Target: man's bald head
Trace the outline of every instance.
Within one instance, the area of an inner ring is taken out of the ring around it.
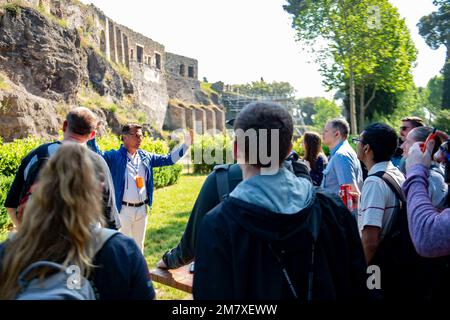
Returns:
[[[70,111],[66,116],[67,128],[70,132],[78,135],[83,136],[90,134],[95,130],[97,126],[98,120],[94,113],[90,110],[84,107],[77,107]]]

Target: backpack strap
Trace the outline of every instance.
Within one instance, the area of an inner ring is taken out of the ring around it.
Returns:
[[[24,181],[27,181],[30,168],[35,164],[33,163],[39,163],[41,166],[40,162],[45,161],[49,159],[50,155],[49,147],[55,143],[49,143],[40,146],[35,150],[35,154],[27,166],[24,171]],[[34,180],[37,178],[34,176],[30,178]],[[40,170],[40,168],[37,169]]]
[[[406,209],[406,199],[404,194],[400,186],[390,175],[383,171],[379,171],[369,176],[375,176],[381,178],[388,186],[394,193],[399,201],[399,207],[393,211],[390,225],[385,234],[385,239],[389,235],[395,234],[399,230],[397,229],[402,229],[401,225],[401,221],[402,217],[399,216],[401,211]]]
[[[221,165],[216,165],[213,170],[214,170],[216,177],[216,181],[218,197],[221,203],[226,197],[230,191],[228,177],[229,167],[230,169],[231,164],[223,164]]]
[[[401,207],[406,204],[406,199],[404,194],[400,186],[390,175],[383,171],[379,171],[375,173],[370,175],[371,176],[376,176],[382,179],[389,187],[395,194],[400,201],[400,205]]]

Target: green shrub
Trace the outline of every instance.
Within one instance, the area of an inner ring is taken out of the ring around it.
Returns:
[[[171,166],[165,167],[155,168],[153,169],[154,177],[154,184],[155,188],[159,188],[175,184],[177,183],[181,175],[183,166],[179,164],[176,164]]]
[[[5,4],[3,8],[10,14],[14,17],[20,16],[21,14],[21,10],[20,3],[18,2],[14,2],[16,3],[11,3]]]
[[[433,123],[433,126],[440,130],[444,131],[449,134],[450,134],[450,120],[449,122],[450,116],[450,110],[449,110],[444,109],[439,111],[436,118]]]
[[[230,136],[226,135],[219,135],[213,136],[206,134],[202,136],[195,136],[193,147],[191,149],[191,158],[194,162],[194,173],[202,173],[200,174],[210,173],[213,169],[215,165],[233,162],[232,153],[232,141]]]
[[[293,146],[293,150],[298,153],[301,157],[304,157],[305,155],[305,151],[303,145],[303,137],[301,137],[294,141]],[[325,155],[329,156],[330,152],[328,146],[322,143],[322,148],[325,154]],[[355,145],[351,142],[351,137],[349,140],[350,145],[356,150],[356,149]]]
[[[4,176],[0,175],[0,234],[5,232],[9,230],[12,226],[12,223],[6,210],[4,206],[4,202],[6,198],[7,193],[9,190],[13,181],[14,177],[12,176]]]
[[[300,157],[304,157],[305,153],[304,155],[303,141],[303,137],[301,137],[294,141],[293,145],[293,149]]]
[[[27,154],[38,146],[43,143],[42,139],[34,137],[30,137],[25,139],[17,139],[10,143],[0,143],[0,175],[8,176],[11,175],[15,175],[16,172],[22,160]]]

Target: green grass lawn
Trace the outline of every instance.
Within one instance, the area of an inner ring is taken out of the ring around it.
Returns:
[[[178,243],[182,235],[191,210],[206,176],[202,175],[182,175],[178,184],[156,190],[155,189],[152,212],[149,217],[145,245],[145,255],[150,269],[153,269],[164,253]],[[153,284],[157,292],[157,299],[189,299],[190,295],[181,291],[156,283]]]

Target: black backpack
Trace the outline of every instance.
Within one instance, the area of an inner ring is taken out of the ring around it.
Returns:
[[[406,199],[399,185],[391,176],[381,170],[372,175],[381,178],[395,194],[399,202],[399,207],[394,210],[390,228],[383,239],[380,243],[374,256],[368,265],[378,265],[381,271],[381,290],[371,290],[376,298],[390,300],[406,299],[410,301],[413,300],[430,300],[433,296],[433,292],[439,279],[439,275],[436,271],[437,265],[437,261],[433,259],[421,257],[416,251],[409,232],[406,208]]]

